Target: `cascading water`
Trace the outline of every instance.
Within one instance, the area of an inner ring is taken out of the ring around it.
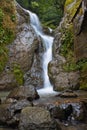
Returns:
[[[49,93],[53,92],[53,88],[49,80],[48,73],[48,64],[52,59],[52,51],[53,37],[49,36],[44,34],[42,29],[41,24],[38,17],[37,16],[37,15],[29,11],[28,12],[30,16],[30,19],[31,25],[37,34],[37,35],[41,37],[43,42],[45,46],[45,51],[43,55],[43,62],[42,60],[43,64],[43,72],[44,84],[44,88],[39,90],[38,89],[39,93]]]

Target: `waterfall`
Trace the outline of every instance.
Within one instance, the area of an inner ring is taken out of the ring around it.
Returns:
[[[30,18],[30,23],[34,30],[35,30],[36,34],[42,38],[42,41],[45,46],[45,52],[44,52],[42,61],[43,63],[43,72],[44,84],[44,88],[41,90],[39,90],[43,93],[44,90],[47,94],[48,93],[53,91],[53,88],[50,82],[48,75],[48,64],[52,59],[52,48],[53,40],[54,38],[50,36],[44,34],[44,32],[43,32],[41,24],[37,15],[29,11],[28,11]]]

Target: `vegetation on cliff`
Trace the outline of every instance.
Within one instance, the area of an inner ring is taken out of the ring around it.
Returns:
[[[64,24],[61,29],[62,37],[62,44],[60,48],[60,55],[64,56],[66,58],[66,62],[67,63],[63,64],[63,67],[64,71],[68,72],[75,71],[80,71],[80,89],[87,90],[87,79],[86,75],[87,67],[87,59],[85,58],[83,58],[76,62],[74,48],[75,50],[74,46],[75,42],[74,44],[74,36],[75,38],[74,34],[73,25],[71,20],[72,20],[76,12],[80,6],[81,2],[81,0],[75,0],[77,1],[71,0],[66,0],[65,5],[65,11],[67,15],[64,20],[63,24]],[[83,13],[83,12],[82,8],[80,8],[78,13],[80,17]]]
[[[24,81],[23,74],[23,73],[21,69],[20,65],[16,64],[13,64],[13,73],[17,82],[20,87],[21,84],[22,86]]]
[[[16,12],[14,4],[14,0],[9,1],[11,0],[0,0],[0,72],[3,71],[3,70],[8,59],[8,50],[6,46],[14,40],[15,35],[16,19],[15,10]]]

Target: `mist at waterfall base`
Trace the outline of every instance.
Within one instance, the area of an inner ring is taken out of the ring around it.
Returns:
[[[36,14],[31,12],[27,10],[30,16],[30,23],[34,30],[35,30],[36,34],[42,38],[42,41],[45,46],[45,52],[44,52],[42,61],[43,67],[43,73],[44,85],[42,89],[37,90],[40,96],[44,96],[49,95],[47,96],[55,94],[57,93],[54,91],[53,92],[53,87],[50,82],[48,75],[48,64],[52,59],[52,48],[53,40],[54,38],[50,36],[44,34],[42,28],[41,24],[37,15]]]

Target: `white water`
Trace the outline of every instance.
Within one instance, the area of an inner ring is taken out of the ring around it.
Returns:
[[[52,59],[52,51],[53,37],[49,36],[44,34],[42,29],[41,24],[37,15],[29,11],[28,12],[30,16],[30,19],[31,25],[37,34],[37,35],[41,37],[43,42],[45,45],[45,52],[44,52],[42,61],[43,63],[43,71],[44,85],[43,87],[45,88],[38,90],[39,94],[50,94],[54,92],[53,89],[53,88],[50,82],[48,75],[48,64]]]

